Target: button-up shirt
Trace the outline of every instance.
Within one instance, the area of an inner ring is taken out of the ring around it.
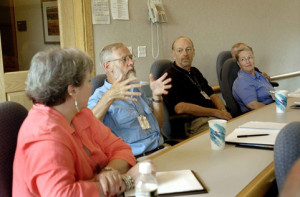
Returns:
[[[163,138],[160,134],[160,131],[158,123],[153,113],[152,106],[152,102],[148,100],[143,91],[139,88],[134,88],[129,91],[141,92],[143,96],[137,97],[137,102],[126,100],[117,100],[112,103],[107,112],[104,118],[103,123],[110,128],[115,135],[122,138],[127,144],[131,146],[134,155],[139,155],[143,153],[154,149],[163,144]],[[90,98],[88,104],[88,108],[92,109],[98,102],[107,91],[111,88],[112,84],[111,84],[106,81],[103,86],[95,90],[94,94]],[[151,128],[147,129],[142,129],[137,117],[141,115],[145,116],[150,124]]]
[[[240,106],[242,112],[244,113],[249,111],[251,110],[245,106],[251,102],[256,101],[257,101],[262,103],[266,105],[272,103],[273,99],[270,93],[270,90],[274,90],[274,89],[267,79],[260,73],[255,71],[255,76],[253,76],[241,70],[238,72],[238,76],[236,80],[234,81],[232,91],[233,96]]]

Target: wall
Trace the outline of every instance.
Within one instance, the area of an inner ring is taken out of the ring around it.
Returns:
[[[178,37],[183,35],[192,39],[195,45],[196,55],[194,59],[193,65],[199,69],[207,79],[210,85],[218,85],[216,73],[216,59],[218,54],[222,51],[229,50],[234,43],[240,42],[244,42],[253,47],[256,59],[256,66],[270,75],[280,74],[299,70],[300,64],[300,24],[299,22],[300,4],[298,0],[291,0],[287,1],[277,0],[246,0],[242,1],[238,0],[216,0],[212,1],[206,0],[162,0],[167,13],[168,23],[160,24],[161,39],[159,59],[163,58],[172,59],[170,52],[173,41]],[[155,59],[151,56],[151,27],[148,19],[147,0],[129,0],[129,21],[111,20],[111,25],[93,25],[96,69],[96,74],[105,73],[99,64],[98,56],[102,48],[106,45],[115,42],[123,42],[125,45],[133,47],[133,53],[137,55],[137,46],[147,46],[147,58],[138,58],[135,65],[139,80],[148,80],[150,66]],[[292,87],[284,85],[293,90],[300,86],[300,81],[296,80]]]
[[[45,44],[44,41],[42,14],[41,0],[14,0],[15,12],[15,20],[17,25],[17,21],[27,21],[27,31],[19,32],[17,29],[17,46],[18,50],[19,66],[20,70],[28,70],[30,66],[30,62],[34,54],[36,54],[38,51],[45,50],[45,48],[55,46],[59,46],[59,44]]]

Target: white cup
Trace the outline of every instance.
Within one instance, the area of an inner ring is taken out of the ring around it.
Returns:
[[[213,119],[215,120],[210,120],[208,121],[209,125],[210,136],[211,142],[211,148],[214,150],[220,150],[224,149],[225,145],[225,141],[226,127],[227,121],[222,119]]]
[[[276,112],[279,113],[285,113],[287,104],[287,99],[288,91],[286,90],[278,90],[276,91],[275,92],[275,96],[276,108]]]

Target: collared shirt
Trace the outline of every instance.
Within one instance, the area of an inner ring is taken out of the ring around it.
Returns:
[[[136,88],[130,91],[142,92],[142,97],[137,97],[137,102],[126,100],[117,100],[112,103],[107,112],[104,118],[103,123],[110,128],[115,135],[122,138],[127,144],[131,146],[134,155],[139,155],[143,153],[154,149],[163,144],[163,138],[160,134],[160,131],[157,120],[153,114],[152,107],[152,102],[147,99],[147,98],[141,89]],[[107,91],[111,88],[112,84],[111,84],[106,81],[103,86],[95,90],[94,94],[90,98],[88,104],[88,108],[92,109],[98,102]],[[142,115],[146,117],[151,127],[152,128],[143,130],[140,125],[138,119],[138,115]]]
[[[20,128],[14,162],[13,171],[13,196],[46,196],[50,197],[59,196],[76,196],[80,197],[93,196],[99,196],[96,183],[88,180],[93,179],[96,169],[97,162],[102,169],[112,160],[118,158],[125,160],[131,165],[135,165],[135,160],[130,147],[119,138],[112,134],[108,127],[104,126],[93,114],[90,110],[86,108],[82,110],[73,118],[72,123],[75,129],[72,128],[63,115],[54,109],[40,104],[35,104]],[[83,144],[88,149],[89,153],[83,148]]]
[[[167,72],[169,77],[173,80],[171,81],[172,87],[168,90],[168,94],[162,96],[168,108],[170,115],[176,115],[174,108],[178,103],[183,102],[195,104],[203,107],[212,108],[216,108],[212,101],[209,99],[207,99],[201,94],[200,89],[204,91],[209,97],[214,93],[213,89],[209,86],[207,81],[202,74],[197,68],[193,67],[190,68],[190,71],[187,71],[177,66],[175,61],[172,66],[168,68],[165,72]],[[196,86],[197,83],[200,87]]]
[[[267,105],[273,102],[274,102],[270,93],[270,90],[274,90],[274,89],[267,79],[260,73],[255,71],[255,76],[253,76],[241,70],[238,72],[238,76],[236,80],[234,81],[232,89],[232,93],[235,99],[238,103],[240,106],[242,112],[244,113],[250,111],[250,109],[246,107],[246,105],[253,101],[257,101]]]

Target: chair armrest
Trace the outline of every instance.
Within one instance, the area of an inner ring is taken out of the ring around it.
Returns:
[[[173,115],[169,117],[169,120],[172,121],[180,119],[187,119],[182,121],[190,120],[189,121],[193,119],[194,118],[193,115],[189,114],[175,114],[177,115]]]
[[[273,87],[278,87],[279,86],[278,82],[270,82]]]

